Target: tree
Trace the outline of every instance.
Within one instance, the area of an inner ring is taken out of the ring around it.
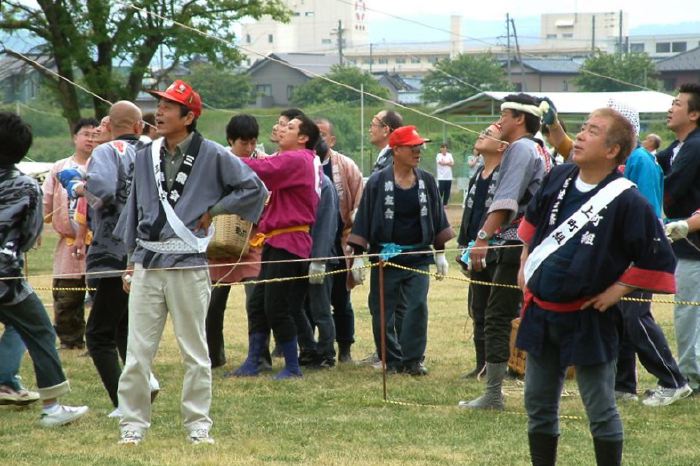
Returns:
[[[304,106],[327,102],[347,103],[353,105],[359,105],[360,99],[360,94],[343,86],[338,85],[321,78],[314,78],[295,89],[292,96],[292,102],[298,106]],[[330,79],[350,86],[355,89],[359,89],[363,85],[364,91],[373,94],[386,98],[390,97],[389,91],[378,83],[370,74],[355,67],[339,65],[334,65],[326,76]]]
[[[654,89],[659,88],[659,81],[654,78],[656,71],[654,63],[646,53],[612,54],[598,52],[585,60],[580,70],[580,74],[576,79],[576,83],[580,91],[596,92],[617,91],[628,91],[639,90],[638,85]],[[627,83],[637,84],[636,86]]]
[[[213,65],[207,64],[199,64],[191,67],[191,74],[188,79],[191,84],[199,93],[205,105],[222,108],[241,108],[250,101],[252,85],[249,78],[246,74],[231,72],[225,69],[219,69]]]
[[[438,102],[442,104],[448,104],[462,100],[483,91],[491,90],[504,91],[511,90],[512,86],[508,83],[504,70],[491,53],[477,55],[471,55],[461,54],[453,59],[448,58],[437,62],[434,67],[425,77],[423,81],[422,94],[424,102]]]
[[[37,6],[22,0],[2,0],[0,4],[0,30],[9,32],[24,31],[43,42],[32,51],[54,57],[57,73],[71,81],[76,81],[76,75],[80,74],[89,90],[111,102],[122,99],[134,100],[142,87],[142,82],[156,53],[160,49],[174,65],[194,55],[204,55],[210,62],[225,66],[234,65],[242,59],[239,50],[227,44],[233,42],[235,36],[231,24],[243,17],[259,18],[267,14],[278,20],[288,20],[288,11],[281,0],[208,0],[204,1],[182,0],[141,0],[134,2],[135,7],[105,0],[66,1],[36,0]],[[80,118],[78,91],[75,86],[34,65],[55,88],[66,118],[71,125]],[[108,111],[108,104],[93,96],[92,103],[98,118]],[[114,72],[115,63],[126,63],[130,65],[125,77]],[[205,36],[179,26],[175,22],[192,27],[201,33],[216,36],[227,43]],[[3,50],[7,54],[22,59],[18,54],[11,50]]]

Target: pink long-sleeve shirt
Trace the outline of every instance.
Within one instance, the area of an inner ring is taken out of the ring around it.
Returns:
[[[265,233],[292,226],[313,225],[320,197],[321,169],[313,150],[302,149],[290,151],[284,151],[273,157],[259,159],[245,158],[240,159],[253,170],[271,192],[269,203],[258,226],[258,232]],[[309,258],[312,247],[312,240],[310,234],[305,232],[291,232],[277,235],[267,239],[266,243],[273,247],[285,250],[302,258]]]

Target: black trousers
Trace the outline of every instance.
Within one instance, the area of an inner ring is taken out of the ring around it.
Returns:
[[[121,277],[103,277],[98,280],[94,301],[86,326],[86,342],[89,353],[106,390],[114,406],[118,407],[118,384],[121,373],[120,355],[123,363],[125,361],[128,331],[128,294],[123,290]]]
[[[485,349],[486,363],[499,363],[508,361],[510,352],[509,345],[512,321],[517,316],[522,300],[522,293],[520,289],[492,286],[489,291],[484,321]],[[520,264],[521,248],[510,247],[496,250],[496,264],[487,266],[493,268],[492,283],[501,284],[517,285],[517,276]]]
[[[350,292],[347,288],[347,273],[340,273],[331,276],[332,281],[331,300],[331,304],[336,333],[336,342],[343,344],[350,344],[354,343],[355,325],[354,311],[350,299]],[[331,265],[331,270],[346,269],[346,263],[343,259],[336,264]]]
[[[443,202],[443,205],[447,205],[449,201],[451,190],[452,180],[438,180],[438,185],[440,196]]]
[[[303,313],[302,308],[308,285],[308,278],[280,282],[272,282],[255,285],[250,301],[249,326],[249,333],[268,333],[272,330],[275,338],[279,344],[286,343],[297,336],[297,330],[294,317]],[[302,262],[266,263],[270,261],[279,261],[300,259],[301,258],[284,250],[265,245],[263,249],[262,259],[263,263],[261,271],[260,279],[265,280],[273,278],[296,277],[306,275],[308,271],[308,263]]]
[[[635,394],[637,389],[636,354],[645,369],[657,378],[660,386],[668,388],[679,388],[687,382],[679,369],[663,332],[651,314],[651,303],[643,302],[621,301],[619,305],[621,310],[623,329],[619,351],[615,384],[615,390]],[[647,292],[635,291],[627,296],[634,298],[650,299],[653,295]]]

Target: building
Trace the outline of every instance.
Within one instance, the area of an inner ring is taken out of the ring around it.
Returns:
[[[286,24],[264,17],[254,23],[243,24],[240,44],[243,50],[248,56],[246,64],[249,66],[261,57],[267,56],[271,53],[328,53],[337,50],[339,23],[342,27],[343,47],[354,47],[369,43],[369,38],[366,23],[366,1],[360,0],[342,2],[323,0],[283,0],[282,3],[292,11],[290,21]]]
[[[333,65],[339,64],[339,57],[335,55],[304,53],[280,53],[271,54],[263,59],[256,61],[247,71],[253,85],[256,96],[256,106],[265,108],[270,107],[282,107],[289,106],[291,97],[295,88],[317,76],[327,74]]]
[[[521,63],[514,59],[510,65],[510,81],[514,84],[516,91],[529,92],[573,92],[577,90],[574,79],[578,76],[583,59],[553,58],[524,58]],[[508,66],[505,62],[504,68]]]
[[[691,82],[700,84],[700,46],[695,48],[660,61],[656,65],[656,69],[662,80],[664,88],[669,91],[677,89],[682,83]]]
[[[0,95],[2,102],[7,103],[20,102],[25,103],[37,97],[42,83],[43,77],[35,68],[20,58],[16,58],[6,54],[0,60]],[[33,55],[28,55],[33,59],[52,70],[56,70],[53,59],[47,56]]]
[[[583,13],[563,13],[541,14],[540,37],[545,43],[555,44],[559,47],[575,46],[580,47],[586,47],[590,50],[599,49],[608,52],[614,52],[619,50],[621,41],[624,47],[625,39],[628,35],[628,22],[627,13],[621,12]]]
[[[653,58],[667,58],[693,49],[700,46],[700,33],[696,34],[674,34],[652,35],[638,35],[629,37],[629,52],[646,53]]]

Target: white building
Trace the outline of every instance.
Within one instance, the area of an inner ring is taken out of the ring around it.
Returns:
[[[339,21],[342,26],[342,35],[344,47],[354,47],[369,43],[369,37],[366,24],[366,0],[357,0],[342,2],[323,0],[283,0],[284,4],[292,11],[290,22],[285,24],[265,17],[254,23],[242,24],[241,46],[256,52],[255,54],[248,53],[248,65],[271,53],[328,53],[337,51]]]
[[[599,12],[597,13],[551,13],[541,15],[540,36],[545,43],[556,44],[558,48],[575,47],[587,47],[590,51],[597,48],[608,52],[615,52],[622,36],[623,46],[628,35],[628,15],[624,12]]]

